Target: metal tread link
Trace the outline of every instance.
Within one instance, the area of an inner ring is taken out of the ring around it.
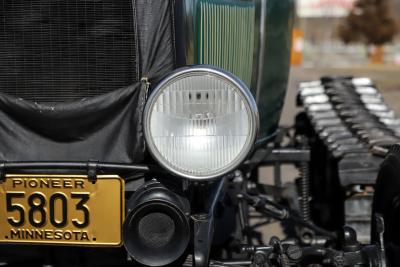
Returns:
[[[297,103],[304,107],[307,117],[319,139],[321,139],[337,165],[337,174],[342,187],[347,188],[348,196],[344,201],[345,215],[345,222],[358,231],[360,241],[366,243],[370,242],[370,224],[373,188],[383,157],[388,148],[400,141],[400,119],[396,118],[394,111],[389,108],[373,82],[367,78],[337,77],[338,78],[326,77],[316,81],[301,83],[299,87]],[[379,157],[377,152],[384,152]]]
[[[298,98],[298,104],[303,106],[310,121],[319,137],[325,144],[333,156],[339,160],[339,175],[342,186],[356,184],[374,184],[382,158],[375,155],[374,150],[385,149],[396,143],[400,143],[400,119],[396,118],[393,110],[389,108],[373,82],[368,78],[336,77],[338,78],[325,77],[318,81],[304,82],[299,85]]]

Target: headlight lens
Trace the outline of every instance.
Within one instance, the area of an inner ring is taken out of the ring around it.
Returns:
[[[216,69],[207,67],[193,67],[179,70],[165,79],[154,91],[147,102],[145,112],[145,134],[150,151],[163,166],[178,175],[194,179],[208,179],[220,176],[232,170],[245,159],[254,143],[256,136],[258,124],[258,115],[256,105],[253,98],[244,84],[232,75]]]

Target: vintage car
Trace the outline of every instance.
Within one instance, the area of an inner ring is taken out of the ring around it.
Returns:
[[[398,121],[382,101],[371,80],[348,77],[327,77],[300,85],[298,103],[304,106],[293,127],[282,129],[278,125],[288,82],[294,0],[0,0],[0,261],[2,266],[241,266],[385,266],[385,243],[391,266],[398,266],[396,259],[398,236],[397,219],[399,183],[396,179],[399,158],[396,146]],[[288,238],[263,238],[256,227],[280,220]],[[283,186],[280,169],[282,164],[294,164],[300,171],[296,183]],[[264,166],[274,167],[274,185],[264,184],[257,170]],[[373,188],[380,163],[388,152],[387,167],[381,170],[372,217],[371,212]],[[380,129],[373,133],[386,140],[369,145],[371,128]],[[387,220],[389,233],[384,235],[384,224]],[[372,240],[368,231],[372,225]]]

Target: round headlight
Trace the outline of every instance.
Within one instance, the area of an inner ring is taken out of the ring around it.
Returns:
[[[146,105],[144,122],[145,126],[145,136],[150,152],[164,167],[178,175],[193,179],[209,179],[218,177],[234,169],[246,158],[254,143],[258,128],[258,114],[255,102],[249,90],[241,81],[230,74],[218,69],[207,67],[193,67],[178,70],[169,76],[158,85],[150,97]]]

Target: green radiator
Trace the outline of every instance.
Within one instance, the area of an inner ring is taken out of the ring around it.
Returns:
[[[254,53],[255,9],[255,4],[251,1],[202,0],[197,2],[197,39],[198,41],[196,49],[196,61],[200,64],[207,64],[217,66],[229,71],[239,77],[250,87],[252,80]]]
[[[289,73],[292,30],[294,15],[295,0],[184,0],[185,4],[186,38],[186,55],[188,64],[205,64],[217,66],[231,72],[240,78],[247,84],[256,100],[260,117],[260,128],[259,137],[261,141],[266,141],[276,132],[286,93]]]

